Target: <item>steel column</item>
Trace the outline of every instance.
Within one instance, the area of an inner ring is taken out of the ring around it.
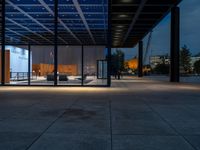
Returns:
[[[1,85],[5,85],[5,0],[2,0],[2,15],[1,13],[2,17],[2,23],[1,27],[2,25],[1,36],[2,36],[1,39],[2,37],[1,41],[2,39],[1,44],[2,42],[1,47]]]
[[[82,44],[81,49],[81,63],[82,61],[81,66],[81,84],[83,87],[84,83],[84,47]]]
[[[171,59],[170,72],[170,81],[173,82],[179,82],[179,58],[180,42],[180,11],[179,7],[173,7],[171,10],[171,48],[170,52],[171,51],[170,55]]]
[[[111,21],[112,17],[111,19],[111,9],[112,11],[111,1],[109,0],[108,3],[108,24],[107,39],[107,86],[109,86],[110,88],[111,84],[111,55],[112,39],[112,34],[111,27],[112,29],[111,23],[112,19]]]
[[[54,85],[57,85],[57,77],[58,75],[57,76],[58,68],[58,47],[57,42],[58,44],[58,0],[54,0]]]
[[[138,77],[142,77],[143,75],[143,41],[139,41],[138,50]]]
[[[28,44],[28,85],[30,85],[31,81],[31,72],[32,74],[31,67],[31,46],[32,45]]]

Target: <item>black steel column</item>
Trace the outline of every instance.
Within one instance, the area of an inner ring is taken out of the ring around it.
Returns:
[[[82,44],[81,49],[81,63],[82,61],[81,66],[81,84],[83,87],[84,83],[84,47]]]
[[[54,85],[57,85],[57,78],[58,62],[58,47],[57,43],[58,45],[58,40],[57,40],[58,38],[58,34],[57,36],[58,30],[57,32],[58,28],[57,25],[58,27],[58,0],[54,0]]]
[[[180,42],[180,11],[179,7],[173,7],[171,11],[171,51],[170,55],[171,59],[170,72],[170,81],[173,82],[179,82],[179,58]]]
[[[142,77],[143,75],[143,41],[139,41],[138,52],[138,77]]]
[[[108,24],[107,39],[107,86],[111,86],[111,53],[112,41],[112,37],[111,26],[112,28],[111,23],[111,8],[112,10],[111,2],[112,1],[108,0]]]
[[[31,73],[32,75],[31,66],[31,46],[32,45],[28,44],[28,85],[30,85],[31,81]]]
[[[2,42],[1,49],[1,84],[4,85],[5,83],[5,0],[2,0],[2,15],[1,13],[2,17],[2,23],[1,27],[2,25],[1,36],[2,36],[1,39],[2,37],[1,41],[2,39],[1,44]]]

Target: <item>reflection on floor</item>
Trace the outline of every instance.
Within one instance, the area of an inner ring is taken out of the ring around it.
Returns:
[[[94,76],[87,76],[87,77],[84,81],[84,85],[105,85],[107,84],[107,80],[105,79],[98,79]],[[81,85],[81,76],[68,76],[68,81],[58,81],[58,85]],[[35,78],[31,80],[31,85],[53,85],[54,83],[54,81],[47,81],[46,77],[42,76]],[[28,83],[28,81],[26,80],[22,81],[12,81],[8,84],[13,85],[27,85]]]
[[[200,76],[181,76],[180,78],[180,82],[185,83],[187,83],[200,84]],[[146,76],[143,78],[152,79],[150,80],[165,81],[169,81],[170,76],[169,78],[169,76],[159,75],[155,76],[157,75],[152,75],[150,76]]]

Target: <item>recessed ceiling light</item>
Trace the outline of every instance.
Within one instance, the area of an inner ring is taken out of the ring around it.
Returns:
[[[115,32],[115,35],[119,35],[123,33]]]
[[[119,16],[117,17],[124,18],[128,17],[128,15],[122,14],[121,15],[117,15]]]
[[[122,3],[128,3],[133,2],[133,0],[121,0]]]
[[[122,29],[118,29],[114,31],[120,32],[123,31]]]
[[[117,26],[115,27],[117,28],[124,28],[126,26],[119,25]]]

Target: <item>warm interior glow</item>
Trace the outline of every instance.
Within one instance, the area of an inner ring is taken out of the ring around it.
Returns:
[[[115,92],[117,93],[127,91],[127,89],[123,88],[117,88],[111,87],[113,88],[101,87],[41,87],[38,86],[34,87],[0,87],[0,92],[7,92],[11,91],[16,92],[49,92],[49,93],[53,92],[70,94],[77,93],[102,93],[100,92],[106,93]]]

